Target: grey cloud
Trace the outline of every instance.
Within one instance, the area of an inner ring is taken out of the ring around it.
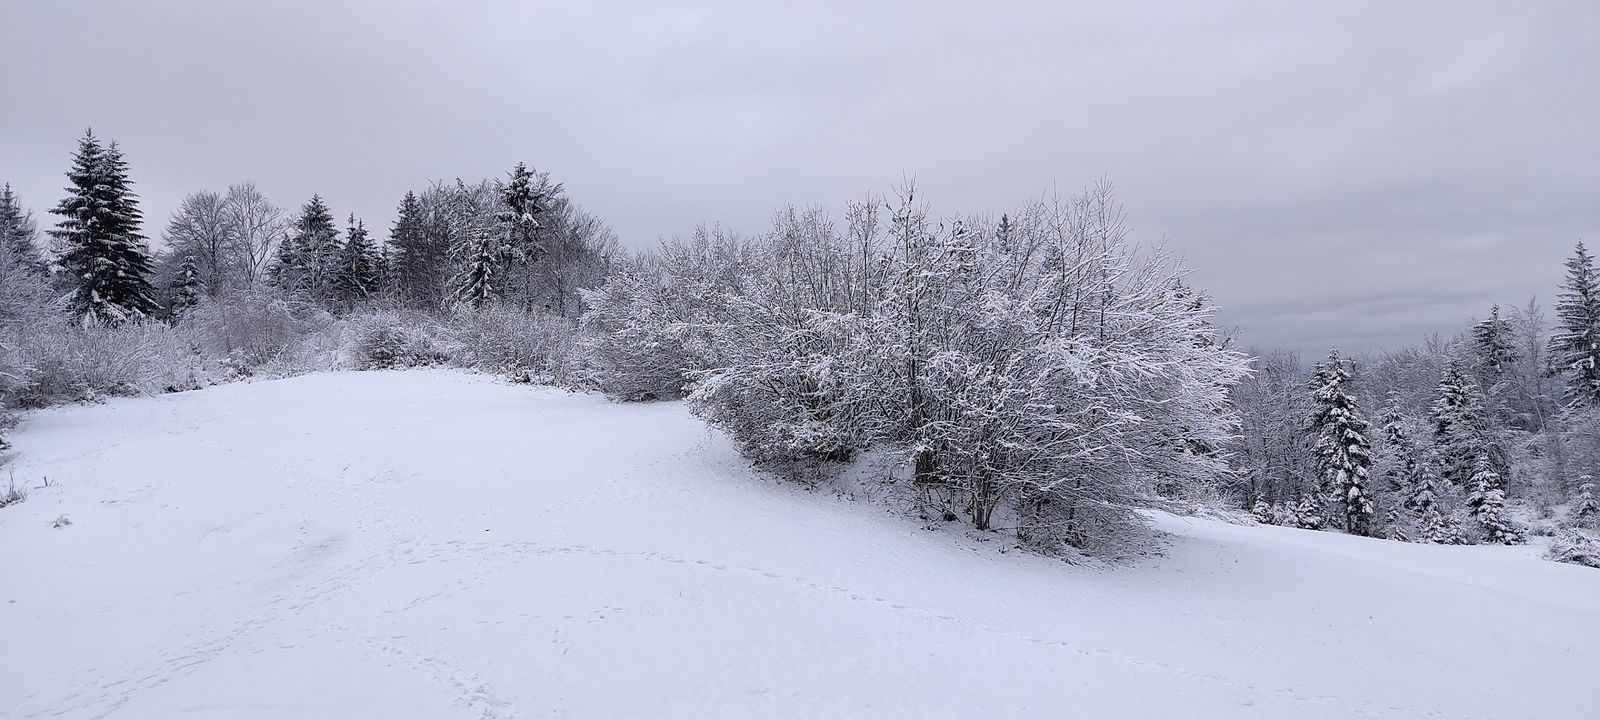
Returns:
[[[644,246],[708,220],[756,233],[783,202],[837,204],[914,177],[937,209],[1001,212],[1055,186],[1067,193],[1104,175],[1116,181],[1140,240],[1171,238],[1251,342],[1319,353],[1335,343],[1356,351],[1454,330],[1489,306],[1551,296],[1572,242],[1600,235],[1600,5],[1592,2],[1101,3],[399,2],[334,3],[96,2],[8,3],[0,13],[0,66],[7,68],[6,111],[0,114],[0,171],[40,213],[56,201],[73,139],[89,124],[125,145],[155,231],[182,193],[250,177],[284,205],[321,191],[336,208],[384,228],[401,193],[435,178],[496,176],[520,159],[552,172],[580,202],[612,223],[627,244]]]

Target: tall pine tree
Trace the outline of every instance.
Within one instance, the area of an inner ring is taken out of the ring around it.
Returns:
[[[1570,406],[1590,407],[1600,404],[1600,279],[1596,275],[1593,258],[1580,240],[1576,245],[1573,256],[1566,261],[1567,275],[1556,305],[1557,327],[1550,340],[1551,363],[1566,377],[1566,399]]]
[[[1452,358],[1446,365],[1438,387],[1438,395],[1431,409],[1434,426],[1434,451],[1436,463],[1444,480],[1456,487],[1467,488],[1479,456],[1488,456],[1488,441],[1483,432],[1483,411],[1480,392],[1466,375],[1459,360]]]
[[[1473,345],[1481,376],[1480,384],[1487,390],[1500,382],[1520,357],[1514,344],[1514,329],[1509,320],[1501,317],[1499,305],[1493,305],[1488,318],[1475,324],[1471,331]]]
[[[1578,493],[1569,510],[1569,521],[1575,525],[1582,526],[1593,526],[1600,518],[1600,499],[1596,495],[1596,488],[1592,477],[1588,475],[1579,477]]]
[[[151,272],[151,262],[144,236],[140,232],[141,213],[129,179],[127,164],[116,142],[103,147],[90,131],[85,133],[73,158],[73,166],[68,172],[68,195],[51,212],[61,217],[51,234],[60,246],[59,265],[73,290],[68,305],[74,317],[85,323],[118,324],[151,316],[158,309],[148,279]]]
[[[545,183],[520,161],[509,174],[509,180],[501,193],[500,201],[502,206],[496,217],[506,235],[505,247],[506,261],[529,260],[543,254],[544,250],[536,243],[536,234],[541,225],[541,216],[545,211],[545,198],[553,192],[544,187]]]
[[[23,207],[20,199],[8,183],[0,187],[0,278],[5,272],[19,271],[42,275],[46,272],[47,265],[37,243],[37,226],[31,214]]]
[[[1397,390],[1390,393],[1382,420],[1384,441],[1386,491],[1407,497],[1416,484],[1420,468],[1417,448],[1407,432],[1402,399]]]
[[[197,262],[192,255],[185,255],[170,284],[171,295],[170,310],[173,315],[181,315],[190,308],[196,305],[206,290]]]
[[[483,203],[477,194],[458,180],[453,210],[455,230],[458,239],[461,256],[465,258],[465,265],[458,277],[456,290],[457,300],[474,308],[481,308],[492,300],[500,286],[503,267],[508,255],[506,242],[497,239],[489,222],[494,218],[485,218]]]
[[[1354,397],[1347,386],[1352,377],[1347,363],[1336,349],[1331,351],[1327,361],[1317,366],[1313,378],[1313,397],[1316,407],[1311,426],[1316,438],[1314,447],[1321,489],[1339,511],[1346,532],[1359,535],[1369,535],[1374,508],[1370,496],[1369,479],[1371,456],[1367,433],[1370,425],[1361,415]]]
[[[476,309],[481,308],[492,300],[497,278],[498,264],[493,241],[486,235],[481,235],[473,241],[467,267],[463,274],[459,292],[459,300]]]
[[[289,235],[280,246],[277,258],[270,272],[273,283],[287,292],[303,293],[316,300],[327,301],[333,298],[341,246],[331,213],[320,195],[315,195],[303,206],[292,227]]]
[[[350,306],[363,302],[375,294],[378,288],[377,253],[369,239],[363,223],[352,214],[349,219],[346,241],[340,250],[335,280],[337,298],[345,305]]]
[[[1522,542],[1522,533],[1507,515],[1504,506],[1504,493],[1502,480],[1492,468],[1486,456],[1480,456],[1474,466],[1474,471],[1470,480],[1471,492],[1467,500],[1467,506],[1471,515],[1478,523],[1487,540],[1501,544],[1518,544]]]
[[[391,228],[389,242],[392,252],[390,267],[391,283],[399,299],[413,306],[436,310],[444,299],[441,292],[441,278],[448,278],[449,255],[448,233],[429,229],[429,219],[421,202],[414,192],[408,191],[402,200],[396,221]]]

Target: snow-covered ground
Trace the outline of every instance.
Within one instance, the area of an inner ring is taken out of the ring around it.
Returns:
[[[0,510],[0,718],[963,718],[1593,718],[1600,665],[1600,571],[1536,560],[1534,548],[1434,547],[1165,516],[1157,521],[1176,536],[1166,558],[1118,571],[1074,567],[948,533],[931,533],[880,508],[803,492],[758,476],[679,404],[625,405],[447,371],[323,374],[35,413],[15,435],[17,483],[37,487],[25,503]]]

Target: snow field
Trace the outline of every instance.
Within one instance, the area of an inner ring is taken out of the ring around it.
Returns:
[[[1096,571],[1010,550],[1004,535],[986,543],[764,478],[678,404],[627,405],[444,370],[316,375],[35,413],[15,435],[17,480],[34,488],[28,501],[0,511],[0,718],[704,718],[709,717],[1590,718],[1600,657],[1600,571],[1537,560],[1537,547],[1429,546],[1159,515],[1155,521],[1175,536],[1166,557],[1131,568]]]

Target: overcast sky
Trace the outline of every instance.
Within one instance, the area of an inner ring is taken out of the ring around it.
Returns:
[[[124,145],[154,238],[182,194],[251,178],[279,204],[296,206],[313,193],[385,229],[402,194],[438,178],[498,176],[520,159],[552,174],[580,204],[609,221],[625,244],[641,248],[710,220],[755,233],[783,203],[840,205],[913,178],[937,210],[1002,212],[1054,187],[1069,194],[1105,175],[1117,185],[1138,240],[1170,239],[1251,342],[1319,353],[1334,344],[1353,350],[1409,344],[1428,332],[1449,333],[1493,304],[1551,297],[1573,242],[1600,243],[1600,1],[1494,2],[819,2],[514,2],[510,0],[288,2],[8,0],[0,5],[0,173],[41,217],[60,197],[69,156],[85,126]]]

